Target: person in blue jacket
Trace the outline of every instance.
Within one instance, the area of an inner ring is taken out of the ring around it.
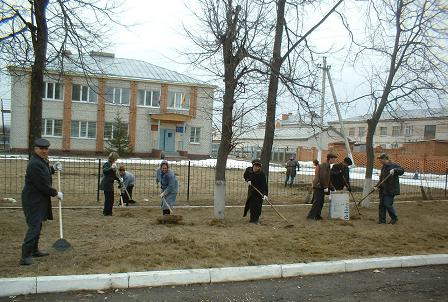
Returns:
[[[400,191],[399,176],[404,175],[404,169],[397,164],[391,161],[386,153],[382,153],[378,158],[383,165],[380,173],[379,182],[375,185],[375,189],[379,190],[379,196],[380,200],[379,207],[379,224],[386,224],[386,211],[389,215],[391,217],[390,224],[396,224],[398,221],[398,217],[395,209],[393,206],[394,198],[396,195],[400,195]]]
[[[160,195],[161,199],[161,206],[163,215],[170,215],[172,209],[175,204],[178,190],[178,182],[173,171],[169,170],[168,161],[163,161],[160,168],[160,186],[162,191]]]

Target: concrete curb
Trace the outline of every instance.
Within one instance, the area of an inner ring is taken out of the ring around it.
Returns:
[[[393,268],[448,264],[448,254],[434,254],[432,255],[424,255],[389,257],[356,259],[332,261],[275,265],[250,266],[201,269],[136,272],[109,274],[75,275],[59,276],[45,276],[14,278],[0,278],[0,297],[41,293],[86,290],[102,290],[114,288],[126,288],[192,284],[199,283],[203,284],[236,281],[282,278],[307,275],[315,275],[358,271],[372,269]]]

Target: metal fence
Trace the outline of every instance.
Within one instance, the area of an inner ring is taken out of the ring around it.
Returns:
[[[94,205],[104,201],[102,192],[98,190],[102,164],[107,159],[89,158],[75,158],[51,157],[50,162],[61,161],[64,166],[61,176],[61,189],[65,194],[64,203],[68,205]],[[213,199],[214,183],[216,160],[192,160],[170,161],[170,168],[174,171],[179,183],[178,203],[194,205],[213,205]],[[269,195],[275,203],[303,203],[305,199],[310,193],[311,181],[314,174],[314,168],[311,162],[303,162],[292,187],[285,187],[285,169],[283,164],[271,164],[268,183],[269,187]],[[160,189],[156,183],[156,171],[160,164],[161,160],[124,159],[120,161],[127,170],[136,176],[136,184],[134,190],[134,199],[143,204],[158,204]],[[434,199],[443,199],[447,197],[448,168],[447,173],[440,175],[435,174],[417,175],[413,173],[407,173],[400,178],[401,192],[400,199],[421,199],[423,194]],[[0,155],[0,167],[3,172],[0,176],[0,196],[4,198],[10,197],[20,201],[20,194],[23,187],[28,157],[21,155]],[[244,169],[251,165],[249,161],[229,160],[226,173],[226,198],[229,205],[244,204],[247,192],[247,186],[243,178]],[[364,168],[356,168],[351,170],[351,182],[354,194],[356,199],[361,198],[363,183]],[[377,170],[373,177],[377,177]]]

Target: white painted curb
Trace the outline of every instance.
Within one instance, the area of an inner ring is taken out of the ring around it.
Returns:
[[[24,277],[20,278],[0,278],[0,297],[6,296],[10,296],[28,294],[34,294],[37,292],[36,277]]]
[[[262,279],[281,278],[282,274],[282,269],[281,265],[265,265],[261,266],[252,266],[236,267],[214,268],[210,268],[210,273],[211,283],[227,282],[232,281],[238,281],[255,280]]]
[[[132,272],[128,273],[129,277],[129,288],[138,287],[156,286],[173,285],[181,285],[199,283],[210,283],[210,273],[208,269],[194,269],[190,270],[178,270],[160,271],[138,272]]]
[[[101,290],[113,288],[127,288],[153,286],[180,285],[199,283],[205,284],[232,281],[241,281],[292,277],[296,276],[350,272],[371,269],[391,268],[448,264],[448,254],[436,254],[432,255],[423,255],[392,257],[372,258],[319,262],[276,265],[271,265],[236,267],[200,269],[119,273],[115,274],[74,275],[62,276],[46,276],[15,278],[0,278],[0,297],[39,293],[72,291],[81,290]]]

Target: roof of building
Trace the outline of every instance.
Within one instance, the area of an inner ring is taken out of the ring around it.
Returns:
[[[424,110],[420,109],[404,110],[398,110],[394,112],[390,112],[386,111],[382,113],[380,120],[384,121],[385,120],[403,120],[429,118],[442,118],[440,117],[448,118],[448,107],[442,107],[440,108],[431,108]],[[371,114],[363,114],[365,115],[356,116],[344,119],[343,118],[343,122],[365,122],[369,118],[371,118]],[[336,120],[334,121],[330,121],[329,124],[338,123],[340,121]]]
[[[82,57],[83,66],[88,66],[88,70],[84,70],[79,62],[80,60],[78,56],[70,54],[66,55],[64,61],[64,71],[68,73],[101,75],[107,77],[132,79],[141,80],[149,80],[161,82],[206,86],[213,88],[214,86],[186,75],[140,60],[123,58],[116,58],[113,54],[93,52],[90,55]],[[59,70],[57,63],[53,64],[48,64],[47,67],[50,70]]]
[[[306,140],[322,132],[319,128],[314,128],[310,126],[304,126],[300,127],[276,128],[274,132],[274,139],[279,140]],[[250,140],[258,140],[264,138],[265,130],[264,128],[256,128],[243,133],[239,138],[240,141],[245,139]],[[326,129],[334,131],[336,130],[332,127]]]

